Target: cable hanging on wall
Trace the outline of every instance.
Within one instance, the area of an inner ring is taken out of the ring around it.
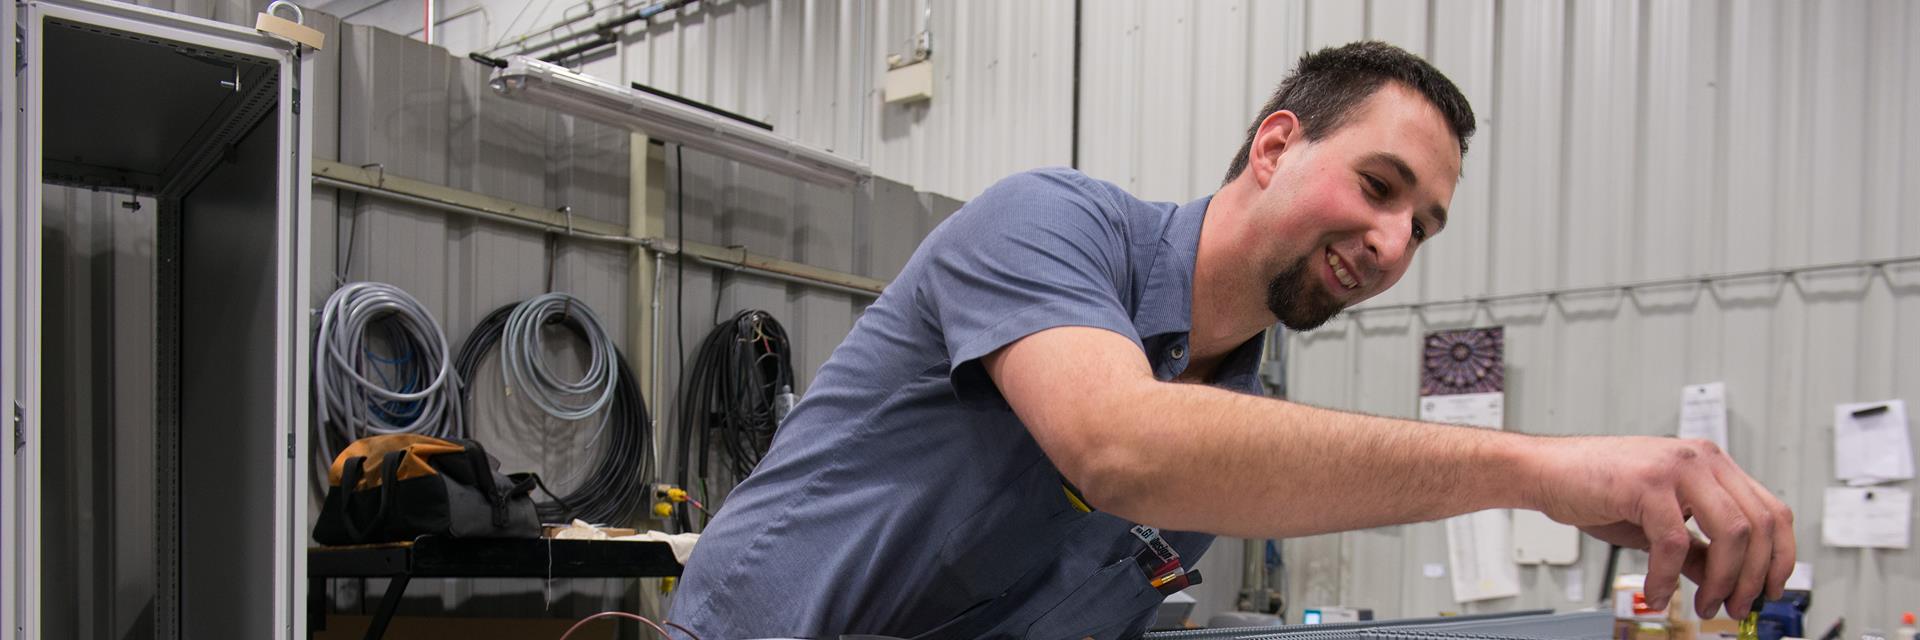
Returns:
[[[461,380],[472,381],[485,355],[499,346],[503,393],[509,398],[525,398],[527,405],[545,415],[571,422],[599,417],[586,448],[600,450],[600,458],[590,467],[579,467],[567,483],[575,488],[551,502],[536,503],[542,522],[560,522],[576,518],[599,524],[626,524],[645,501],[651,457],[650,415],[625,358],[602,328],[598,316],[578,298],[562,293],[548,293],[523,302],[500,307],[481,320],[460,348],[455,367]],[[589,348],[587,371],[577,380],[565,380],[549,367],[544,356],[547,348],[540,329],[557,323]],[[474,384],[468,382],[460,387],[460,403],[470,408]]]
[[[358,438],[380,434],[417,434],[438,437],[464,437],[462,406],[450,400],[449,390],[458,384],[448,343],[435,317],[413,297],[393,285],[375,282],[346,283],[330,295],[322,310],[314,351],[313,388],[316,407],[316,452],[323,470],[331,465],[336,452]]]
[[[767,311],[745,310],[718,324],[702,342],[683,384],[679,417],[680,456],[678,478],[681,487],[691,486],[696,458],[702,483],[713,477],[710,466],[716,443],[735,480],[747,477],[766,453],[778,427],[794,403],[792,362],[789,341],[783,326]]]

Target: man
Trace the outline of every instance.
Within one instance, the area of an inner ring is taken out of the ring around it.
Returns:
[[[769,455],[706,530],[676,594],[671,618],[709,637],[830,637],[854,633],[912,637],[1114,638],[1140,635],[1164,593],[1190,582],[1189,569],[1215,536],[1286,537],[1423,521],[1491,508],[1534,508],[1610,542],[1650,550],[1648,599],[1663,607],[1683,572],[1698,583],[1697,610],[1743,616],[1756,595],[1777,596],[1795,557],[1790,511],[1710,443],[1660,438],[1547,438],[1335,412],[1253,395],[1263,331],[1276,322],[1303,331],[1390,287],[1405,273],[1417,248],[1441,233],[1475,119],[1460,91],[1427,62],[1389,45],[1368,41],[1305,56],[1256,119],[1219,192],[1182,206],[1138,201],[1116,187],[1064,169],[1011,176],[977,197],[934,231],[820,371],[808,395],[786,422]],[[1713,542],[1695,539],[1684,526],[1691,516]]]

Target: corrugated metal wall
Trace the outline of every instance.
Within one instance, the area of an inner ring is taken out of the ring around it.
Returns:
[[[643,83],[774,124],[778,133],[870,163],[879,176],[964,200],[1009,173],[1028,168],[1067,164],[1072,160],[1073,3],[1008,0],[953,2],[852,0],[848,1],[707,0],[661,15],[647,25],[630,25],[617,46],[575,62],[577,68],[598,77]],[[505,38],[587,15],[584,3],[526,3],[497,0],[449,0],[437,12],[448,19],[435,41],[456,53],[491,50]],[[888,53],[911,54],[914,34],[930,24],[936,76],[932,100],[912,104],[885,105],[880,90]],[[354,21],[403,34],[418,30],[423,19],[419,1],[338,0],[316,6]],[[533,45],[568,32],[591,33],[590,25],[645,3],[599,4],[600,13],[526,42]],[[510,41],[495,52],[502,56],[517,50]]]
[[[577,216],[625,226],[629,216],[629,133],[498,97],[485,85],[490,69],[390,32],[321,19],[332,41],[317,67],[315,156],[506,199],[571,210]],[[594,308],[616,343],[630,354],[629,324],[651,313],[652,297],[632,298],[628,247],[549,238],[544,234],[373,197],[316,188],[315,307],[323,303],[333,281],[373,280],[395,284],[413,295],[435,314],[456,346],[493,308],[552,290],[572,292]],[[652,172],[666,198],[666,235],[680,238],[679,193],[685,188],[685,238],[883,279],[896,274],[920,239],[960,203],[881,178],[852,191],[821,187],[692,151],[655,147],[650,152],[665,168]],[[802,390],[849,329],[868,299],[688,264],[682,293],[669,258],[662,293],[664,349],[659,398],[652,395],[648,361],[631,362],[663,430],[671,430],[681,374],[676,336],[696,347],[714,323],[743,308],[767,309],[786,326],[794,344],[794,368]],[[554,423],[522,428],[488,385],[499,373],[490,363],[476,376],[475,433],[509,469],[535,469],[548,478],[564,478],[597,455],[582,448],[587,430]],[[493,611],[539,615],[548,596],[529,581],[431,581],[411,587],[405,611],[449,609],[480,599]],[[573,581],[551,594],[561,611],[582,615],[611,607],[623,581]],[[336,595],[340,606],[356,607],[359,595]],[[358,586],[339,580],[335,591],[353,592]],[[563,364],[570,353],[552,353]]]
[[[1361,38],[1383,38],[1429,56],[1467,92],[1481,121],[1447,232],[1427,247],[1402,285],[1373,304],[1447,301],[1463,297],[1920,254],[1920,125],[1919,7],[1909,2],[1535,2],[1371,0],[1194,3],[1107,2],[1086,13],[1081,128],[1108,134],[1083,139],[1086,170],[1158,199],[1185,200],[1212,190],[1259,102],[1302,51]],[[1920,322],[1920,267],[1908,266],[1655,289],[1357,314],[1291,340],[1290,389],[1298,401],[1387,415],[1414,416],[1420,338],[1429,329],[1500,324],[1507,326],[1509,428],[1535,433],[1673,434],[1682,384],[1723,379],[1728,385],[1734,456],[1796,509],[1802,557],[1814,563],[1818,594],[1811,622],[1823,626],[1844,613],[1852,629],[1890,627],[1920,589],[1920,559],[1908,552],[1841,550],[1820,545],[1821,489],[1832,484],[1831,424],[1833,403],[1899,397],[1920,401],[1920,338],[1896,328]],[[1397,616],[1456,610],[1447,580],[1423,577],[1423,564],[1446,562],[1444,529],[1426,524],[1289,541],[1294,606],[1350,604]],[[1522,569],[1523,596],[1468,608],[1578,607],[1594,597],[1606,547],[1588,540],[1577,571]],[[1565,598],[1567,581],[1583,580],[1581,603]]]

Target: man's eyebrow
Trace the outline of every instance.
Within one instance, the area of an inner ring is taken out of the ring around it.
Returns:
[[[1396,171],[1409,188],[1417,186],[1418,179],[1411,167],[1401,157],[1389,152],[1376,152],[1367,156],[1363,161],[1370,162],[1378,162],[1386,164]]]
[[[1435,232],[1444,229],[1447,224],[1447,211],[1445,207],[1437,204],[1432,206],[1429,210],[1430,215],[1437,219],[1440,229],[1436,229]]]

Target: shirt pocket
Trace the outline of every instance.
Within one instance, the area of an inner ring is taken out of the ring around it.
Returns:
[[[1104,640],[1117,637],[1136,623],[1141,615],[1154,609],[1165,597],[1148,584],[1147,578],[1132,556],[1127,556],[1102,567],[1030,625],[1024,637],[1038,639],[1076,639],[1088,637]]]
[[[954,587],[977,598],[998,596],[1035,568],[1051,563],[1060,553],[1059,544],[1087,519],[1068,502],[1058,472],[1043,456],[1037,456],[1027,469],[985,501],[985,505],[955,527],[936,555],[943,574],[939,583]]]

